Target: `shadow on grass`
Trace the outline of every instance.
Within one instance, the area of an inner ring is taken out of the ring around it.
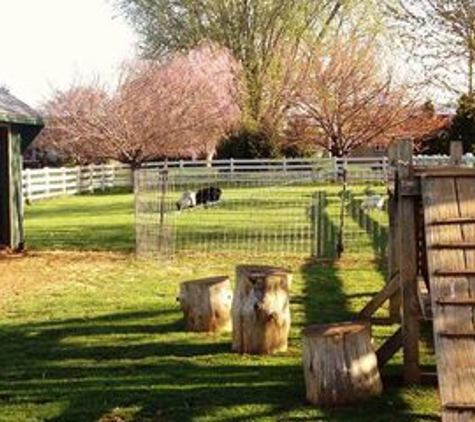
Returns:
[[[344,292],[342,277],[340,273],[343,264],[336,261],[308,261],[302,269],[305,289],[303,293],[303,301],[305,312],[306,325],[350,321],[358,319],[357,313],[349,309],[349,301],[355,297],[370,299],[375,292],[366,292],[354,294]],[[381,420],[392,421],[411,421],[440,420],[439,416],[428,413],[414,411],[404,397],[404,387],[389,382],[385,383],[384,393],[380,396],[363,403],[344,408],[328,409],[322,409],[323,416],[317,420],[340,421],[377,421]],[[389,374],[401,373],[402,369],[400,365],[394,365],[389,368]]]
[[[59,401],[68,403],[60,415],[47,419],[53,421],[95,421],[114,413],[114,409],[132,407],[140,410],[130,420],[144,421],[157,420],[190,421],[213,410],[238,405],[263,405],[279,408],[292,397],[301,397],[301,385],[291,381],[300,375],[300,369],[294,365],[285,365],[280,361],[263,363],[260,358],[239,360],[235,355],[229,355],[230,346],[228,339],[203,335],[182,336],[183,328],[176,309],[159,312],[147,312],[109,315],[97,318],[75,319],[19,326],[0,326],[0,365],[2,376],[0,380],[0,401],[10,406],[53,403]]]
[[[305,287],[303,293],[306,324],[316,324],[329,323],[354,319],[354,315],[348,310],[347,300],[342,290],[342,281],[338,275],[338,271],[336,267],[335,261],[329,260],[327,261],[310,261],[306,263],[302,269]]]
[[[247,421],[258,420],[299,421],[412,421],[434,420],[433,416],[415,412],[406,403],[398,390],[390,389],[382,396],[361,405],[335,410],[322,410],[306,404],[300,356],[294,349],[285,355],[270,357],[238,356],[230,353],[229,336],[184,333],[180,314],[176,307],[171,306],[158,311],[124,312],[90,317],[55,320],[19,325],[0,324],[0,406],[30,408],[50,405],[58,409],[42,420],[60,422],[71,421],[78,422],[85,421],[120,422],[220,420]],[[322,323],[352,319],[355,315],[348,309],[348,297],[344,291],[339,267],[333,263],[308,262],[302,269],[306,291],[293,302],[302,305],[305,315],[305,323]]]
[[[373,421],[431,420],[429,416],[409,414],[408,406],[395,394],[378,398],[362,405],[338,410],[322,411],[306,404],[300,359],[295,356],[255,357],[231,355],[228,337],[181,333],[183,329],[177,309],[157,311],[120,313],[90,318],[78,318],[21,325],[0,325],[0,369],[0,404],[10,406],[45,406],[59,402],[65,405],[58,414],[48,417],[49,421],[191,421],[214,416],[219,420],[247,421],[252,420],[290,420],[367,421],[370,414]],[[340,314],[346,300],[341,291],[338,276],[334,268],[319,269],[317,264],[309,264],[303,269],[308,285],[308,299],[303,299],[311,321],[331,321]],[[342,315],[352,316],[348,311]],[[232,412],[227,419],[226,412]]]
[[[377,268],[384,277],[388,277],[387,270],[387,248],[389,241],[389,230],[388,226],[383,224],[376,219],[372,215],[362,208],[362,199],[357,199],[351,193],[350,197],[350,201],[347,206],[348,216],[353,219],[366,234],[370,241],[378,264]]]

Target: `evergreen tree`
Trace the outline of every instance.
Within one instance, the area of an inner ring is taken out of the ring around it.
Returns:
[[[449,136],[449,140],[462,141],[465,152],[475,152],[475,95],[462,95],[459,100],[458,104],[458,108],[452,124]]]

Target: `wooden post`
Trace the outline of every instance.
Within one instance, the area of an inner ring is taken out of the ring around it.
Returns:
[[[228,276],[224,276],[185,282],[181,284],[180,289],[179,301],[184,314],[185,326],[187,330],[197,332],[222,332],[231,330],[231,314],[232,292],[230,281]]]
[[[418,270],[417,259],[417,233],[415,197],[408,193],[409,188],[414,182],[414,171],[412,163],[413,145],[411,141],[399,141],[398,148],[399,204],[398,208],[399,220],[399,269],[402,297],[402,328],[404,359],[404,377],[406,384],[416,383],[420,381],[421,376],[419,362],[420,317],[417,277]]]
[[[460,141],[452,141],[450,144],[450,159],[451,165],[455,166],[459,166],[462,164],[463,154],[463,143]]]
[[[398,203],[396,195],[394,191],[389,193],[388,207],[389,211],[389,228],[388,251],[388,276],[387,283],[399,273],[399,231],[398,208]],[[389,303],[389,312],[391,320],[398,321],[401,317],[401,290],[398,290],[398,292],[391,296]]]
[[[312,202],[310,216],[311,220],[312,234],[312,257],[321,258],[323,257],[323,244],[322,240],[324,233],[322,229],[323,224],[323,209],[324,205],[322,192],[317,192],[312,195]]]
[[[292,278],[291,272],[285,269],[265,266],[251,265],[237,266],[237,282],[234,295],[232,308],[233,330],[233,350],[239,353],[260,354],[269,354],[286,351],[291,322],[289,298]]]
[[[89,192],[93,193],[94,191],[94,164],[91,164],[88,166],[89,170]]]
[[[168,235],[168,231],[166,213],[166,202],[168,191],[169,174],[168,173],[168,164],[169,163],[165,162],[165,169],[159,172],[160,192],[159,215],[160,215],[159,224],[159,251],[166,254],[170,254],[171,246],[169,243],[171,239],[170,239]]]
[[[319,247],[321,259],[322,258],[328,257],[327,250],[328,252],[328,228],[329,226],[328,221],[329,221],[326,215],[326,207],[328,206],[327,199],[324,192],[320,192],[319,200],[320,202],[320,209],[321,213],[319,217],[319,223],[318,221],[319,227],[320,238]]]
[[[68,179],[67,169],[64,167],[62,167],[61,170],[61,175],[62,181],[61,179],[62,185],[62,193],[65,194],[67,193],[67,177]]]
[[[31,169],[26,168],[28,169],[23,170],[26,177],[26,183],[24,192],[25,196],[25,202],[30,203],[32,199],[32,186]]]
[[[399,225],[398,214],[398,201],[395,186],[398,182],[393,180],[389,180],[392,182],[392,188],[389,189],[388,209],[389,219],[388,259],[388,275],[387,284],[399,273],[399,258],[398,254],[399,246],[399,233],[398,229]],[[401,317],[401,292],[399,288],[398,290],[389,300],[389,314],[391,319],[398,321]],[[388,165],[393,168],[397,168],[398,164],[398,145],[394,143],[390,145],[388,152]]]
[[[326,406],[336,406],[360,402],[382,392],[382,385],[378,367],[377,358],[372,346],[370,328],[367,323],[344,323],[324,325],[316,325],[308,327],[303,331],[303,363],[307,398],[311,403]]]
[[[44,168],[44,172],[45,178],[44,176],[45,189],[46,197],[48,197],[49,198],[51,190],[50,175],[50,169],[47,167]]]
[[[101,191],[105,191],[106,187],[106,168],[103,162],[100,166],[101,182],[101,188],[100,186]]]

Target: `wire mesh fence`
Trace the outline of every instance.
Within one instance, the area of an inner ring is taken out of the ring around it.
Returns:
[[[358,254],[364,251],[370,251],[378,256],[385,256],[388,242],[388,218],[386,198],[386,189],[384,185],[368,183],[364,185],[353,185],[345,192],[338,186],[327,186],[316,194],[321,199],[316,202],[318,208],[315,223],[318,228],[315,232],[315,246],[313,256],[320,258],[333,259],[338,257],[338,239],[340,231],[342,231],[342,242],[343,252],[347,254]],[[364,203],[376,198],[381,200],[383,207],[379,208],[375,206],[366,207]]]
[[[223,172],[212,168],[204,169],[183,170],[163,169],[144,169],[135,174],[136,220],[136,250],[140,256],[172,256],[177,253],[297,254],[325,258],[335,257],[339,225],[341,198],[341,186],[337,183],[330,183],[315,179],[312,172],[250,171],[238,173]],[[368,234],[355,219],[345,199],[345,222],[344,235],[348,250],[358,250],[363,238],[370,245]],[[354,185],[354,195],[364,195],[364,187]],[[377,184],[377,189],[384,193],[384,184],[373,181],[371,185]],[[219,198],[206,198],[212,191],[221,193]]]
[[[388,205],[386,196],[381,191],[380,196],[384,201],[382,209],[378,209],[376,206],[366,208],[364,205],[365,198],[376,196],[373,192],[369,195],[375,195],[375,196],[369,196],[367,192],[365,196],[360,195],[356,195],[352,192],[350,192],[347,205],[349,214],[350,216],[367,235],[372,244],[372,248],[377,255],[384,256],[386,253],[389,240],[388,217]]]
[[[311,206],[314,181],[306,176],[296,177],[273,172],[240,174],[239,177],[210,170],[174,173],[170,171],[144,170],[139,172],[136,178],[136,232],[137,252],[141,255],[155,254],[170,255],[178,251],[226,253],[238,252],[249,253],[309,253],[312,239]],[[200,200],[193,204],[181,203],[183,198],[194,194],[198,200],[200,192],[207,192],[211,187],[221,192],[220,200],[204,203]]]

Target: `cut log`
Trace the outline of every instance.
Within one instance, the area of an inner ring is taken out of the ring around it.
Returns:
[[[243,265],[237,267],[237,280],[232,307],[233,329],[233,350],[242,354],[270,354],[286,351],[288,346],[288,338],[291,322],[289,299],[292,279],[292,273],[287,269],[265,266]]]
[[[363,323],[341,323],[339,324],[315,325],[307,327],[303,332],[303,363],[307,398],[311,403],[323,406],[337,406],[360,402],[382,392],[382,385],[378,367],[377,357],[372,346],[369,324]]]
[[[232,291],[229,277],[225,276],[197,280],[185,282],[181,284],[180,294],[178,299],[183,310],[185,326],[188,331],[201,332],[223,332],[231,330],[231,315]]]

